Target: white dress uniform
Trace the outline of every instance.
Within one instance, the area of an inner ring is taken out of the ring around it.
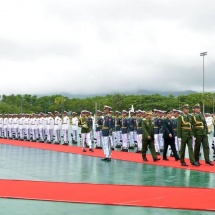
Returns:
[[[31,122],[31,124],[32,128],[31,126],[32,132],[32,140],[35,141],[38,139],[38,123],[39,123],[37,118],[35,117],[34,117]]]
[[[30,123],[31,125],[31,121],[30,117],[25,117],[24,123],[25,127],[25,135],[27,140],[30,140],[31,134],[31,127]]]
[[[54,120],[54,129],[55,143],[58,144],[61,142],[61,136],[60,132],[62,127],[62,119],[58,116],[56,116]]]
[[[3,133],[3,118],[1,114],[0,116],[0,139],[2,137]]]
[[[64,144],[68,144],[69,143],[68,138],[68,133],[70,125],[70,120],[68,116],[64,116],[63,119],[62,130],[63,132]]]
[[[21,116],[18,121],[19,123],[19,128],[20,140],[24,140],[24,117]]]
[[[14,117],[13,120],[13,132],[16,140],[17,138],[18,140],[18,125],[19,121],[18,117]]]
[[[3,122],[3,128],[4,134],[4,138],[7,138],[8,136],[8,117],[4,117]]]
[[[49,116],[47,119],[47,142],[50,143],[51,143],[51,142],[53,138],[53,133],[54,125],[54,121],[53,117]]]
[[[12,139],[13,137],[13,119],[11,115],[8,119],[8,126],[9,138]]]
[[[38,122],[39,126],[38,124],[39,130],[40,142],[44,142],[45,138],[45,127],[47,127],[43,125],[45,124],[46,126],[46,121],[44,117],[41,116],[38,120]]]
[[[77,142],[77,138],[78,126],[78,117],[74,116],[76,117],[72,117],[72,131],[73,141],[76,142]]]

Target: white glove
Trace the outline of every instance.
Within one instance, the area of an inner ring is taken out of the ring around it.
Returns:
[[[178,141],[181,142],[181,138],[178,138]]]
[[[192,140],[195,141],[197,139],[194,137],[192,137]]]
[[[84,125],[81,126],[84,128],[86,128],[88,126],[84,124]]]

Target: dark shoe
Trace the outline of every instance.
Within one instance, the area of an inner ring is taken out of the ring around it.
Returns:
[[[200,165],[202,165],[199,161],[195,162]]]
[[[111,147],[111,150],[115,150],[114,147]]]
[[[128,152],[128,149],[125,149],[122,151],[127,152]]]
[[[146,158],[144,158],[143,161],[148,162],[148,159]]]
[[[210,161],[208,161],[205,163],[211,165],[209,166],[214,166],[214,164]]]
[[[93,149],[89,149],[89,151],[94,152],[94,150]]]
[[[200,166],[200,164],[196,162],[192,162],[191,165],[196,166]]]
[[[176,161],[180,160],[178,156],[176,159],[175,157],[175,161]]]
[[[110,162],[111,160],[111,158],[107,158],[107,160],[105,161]]]
[[[152,160],[155,162],[161,160],[159,159],[161,158],[156,158]]]
[[[184,162],[183,163],[182,161],[181,166],[189,166]]]
[[[102,159],[100,160],[102,161],[107,161],[108,158],[104,158]]]
[[[84,152],[87,152],[86,149],[81,150]]]
[[[163,158],[163,160],[168,161],[170,160],[167,158]]]
[[[160,152],[156,152],[156,155],[160,155]]]

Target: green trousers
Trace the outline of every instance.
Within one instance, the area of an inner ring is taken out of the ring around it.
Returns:
[[[193,150],[192,145],[192,138],[190,137],[186,137],[188,138],[182,138],[181,142],[180,157],[180,162],[183,163],[184,161],[185,155],[186,145],[186,143],[188,147],[189,157],[191,163],[195,162]]]
[[[194,150],[194,153],[195,161],[199,161],[199,156],[201,143],[202,143],[204,156],[206,162],[209,162],[210,161],[209,156],[209,147],[208,136],[204,135],[197,135],[196,138]]]
[[[154,140],[143,140],[142,143],[142,158],[145,159],[146,157],[147,146],[148,147],[149,147],[151,154],[153,158],[153,159],[157,159],[157,157],[154,146]]]

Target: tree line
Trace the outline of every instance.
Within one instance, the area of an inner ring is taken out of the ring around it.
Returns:
[[[84,108],[94,113],[98,109],[102,110],[105,104],[111,106],[114,110],[118,110],[120,111],[124,109],[129,110],[133,104],[135,110],[139,109],[144,110],[153,110],[154,108],[163,110],[172,109],[181,109],[181,105],[188,103],[191,107],[198,102],[202,106],[204,100],[205,108],[205,112],[214,113],[215,93],[208,92],[203,95],[202,93],[198,93],[186,95],[182,95],[175,97],[172,95],[167,96],[163,96],[159,94],[147,95],[135,95],[115,94],[103,96],[98,96],[83,98],[70,98],[60,95],[43,96],[39,97],[40,96],[26,94],[22,95],[18,94],[19,95],[10,94],[12,95],[2,95],[0,98],[0,113],[2,114],[9,113],[13,114],[14,113],[34,113],[45,112],[43,113],[58,111],[62,113],[65,110],[71,112],[76,111],[74,112],[80,113]]]

